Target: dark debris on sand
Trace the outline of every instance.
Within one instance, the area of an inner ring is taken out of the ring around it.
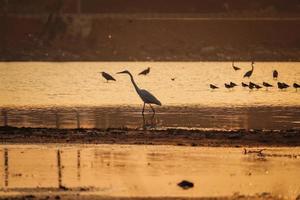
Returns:
[[[172,145],[191,146],[238,147],[244,146],[248,147],[261,146],[300,146],[300,130],[283,130],[279,131],[267,130],[245,130],[223,131],[209,131],[197,130],[177,129],[155,130],[121,129],[66,129],[44,128],[27,128],[5,127],[1,126],[0,129],[0,142],[3,143],[78,143],[101,144],[132,144],[155,145]]]

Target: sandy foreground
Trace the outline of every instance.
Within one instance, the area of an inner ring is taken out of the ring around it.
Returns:
[[[235,147],[278,146],[300,146],[300,130],[246,130],[224,131],[212,131],[181,129],[148,130],[128,129],[65,129],[43,128],[27,128],[5,127],[0,127],[0,143],[72,143],[103,144],[130,144],[153,145],[170,145],[193,146],[231,147]]]

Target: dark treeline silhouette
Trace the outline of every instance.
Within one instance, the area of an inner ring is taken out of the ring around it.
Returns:
[[[68,13],[77,13],[79,8],[82,13],[196,13],[200,14],[213,13],[225,13],[230,12],[239,13],[243,13],[251,11],[254,12],[261,12],[269,14],[280,13],[285,13],[299,15],[300,9],[300,4],[299,0],[243,0],[168,0],[92,0],[63,0],[63,12]],[[8,0],[10,1],[0,0],[0,8],[6,5],[8,12],[15,13],[38,13],[47,12],[57,5],[59,0],[46,0],[42,1],[38,0]]]
[[[229,60],[244,61],[252,59],[267,61],[300,61],[300,0],[294,0],[262,0],[189,0],[185,1],[181,0],[79,0],[0,0],[0,61],[26,61],[30,60],[49,61],[145,61],[151,60],[164,61],[201,61],[209,60],[218,61]],[[239,19],[244,17],[253,19]],[[209,20],[201,18],[206,16]],[[257,17],[269,17],[263,19]],[[229,21],[227,17],[232,17]]]

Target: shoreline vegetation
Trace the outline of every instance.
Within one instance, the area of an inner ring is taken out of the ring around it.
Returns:
[[[104,129],[67,129],[45,128],[21,128],[6,126],[8,127],[2,126],[0,129],[0,143],[4,144],[35,143],[52,143],[75,144],[123,144],[146,145],[169,145],[203,147],[286,147],[293,147],[300,146],[300,131],[296,129],[288,130],[239,130],[229,131],[211,130],[207,131],[188,129],[175,129],[153,130],[144,130],[123,128],[116,129],[112,128]]]

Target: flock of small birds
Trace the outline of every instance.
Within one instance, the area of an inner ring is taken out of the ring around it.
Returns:
[[[265,87],[267,91],[269,87],[270,88],[274,87],[274,86],[266,82],[263,82],[262,85],[257,84],[250,81],[249,83],[242,82],[241,85],[244,88],[248,88],[251,90],[255,89],[258,90],[264,87]],[[105,72],[99,72],[102,74],[103,78],[105,78],[107,82],[110,81],[116,81],[116,79],[109,74]],[[254,68],[254,63],[252,60],[251,66],[252,68],[244,74],[243,78],[249,78],[252,76]],[[278,89],[282,90],[291,87],[291,86],[283,82],[277,82],[277,85]],[[224,83],[225,88],[229,89],[233,89],[234,87],[239,86],[239,85],[233,82],[229,82],[231,83]],[[146,75],[150,73],[150,67],[147,68],[139,73],[137,74],[139,75]],[[279,74],[277,70],[274,70],[273,73],[273,79],[276,80],[277,80]],[[234,60],[232,63],[232,69],[236,71],[241,70],[241,68],[235,65],[234,64]],[[213,84],[210,84],[210,87],[212,90],[219,89],[219,87]],[[297,90],[300,86],[298,83],[293,83],[292,87],[293,87]],[[175,81],[176,78],[175,77],[170,79],[173,81]]]
[[[263,82],[262,85],[257,84],[250,81],[249,83],[242,82],[241,85],[244,88],[248,88],[251,90],[256,89],[258,90],[264,87],[268,90],[268,88],[274,87],[274,86],[266,82]],[[278,80],[277,85],[278,89],[283,90],[288,88],[291,87],[291,86],[283,82],[279,82]],[[251,65],[252,69],[248,71],[244,74],[243,78],[249,78],[252,76],[254,68],[254,62],[252,61]],[[231,83],[224,83],[225,88],[230,89],[234,88],[235,87],[239,85],[233,82],[229,82]],[[273,70],[273,79],[276,80],[277,80],[279,74],[277,70]],[[236,71],[241,70],[241,68],[237,66],[234,65],[234,60],[232,63],[232,69]],[[212,90],[219,89],[219,87],[213,84],[210,84],[210,87]],[[293,83],[293,85],[292,86],[297,90],[300,86],[298,83]]]

